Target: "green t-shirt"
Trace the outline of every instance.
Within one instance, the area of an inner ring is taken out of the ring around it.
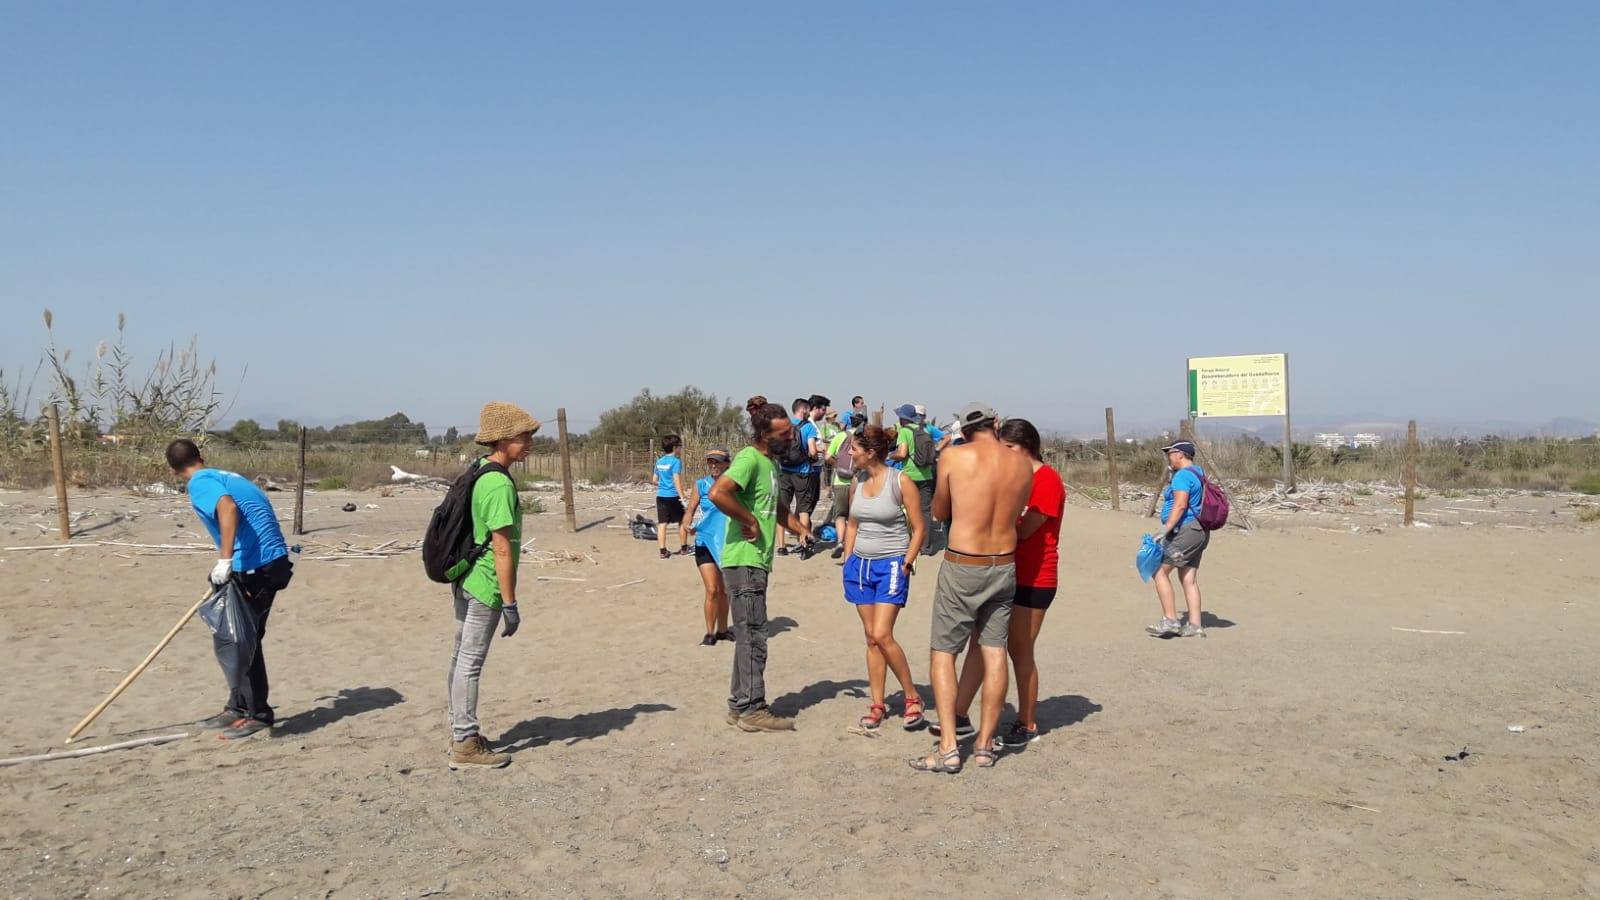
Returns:
[[[842,431],[830,440],[827,449],[827,455],[830,459],[839,453],[843,443],[848,434]],[[834,468],[833,485],[841,486],[850,484],[850,478],[839,475],[837,466]]]
[[[738,521],[729,516],[721,562],[721,567],[753,567],[770,571],[773,563],[777,513],[777,464],[767,455],[754,447],[746,447],[737,454],[726,474],[739,488],[736,494],[739,502],[757,519],[760,535],[756,543],[745,539]]]
[[[513,551],[512,568],[514,581],[520,556],[522,517],[519,497],[510,478],[498,472],[489,472],[480,477],[473,488],[471,507],[474,544],[480,544],[489,537],[490,532],[510,526],[509,536]],[[495,565],[495,554],[492,547],[477,560],[463,582],[463,589],[492,609],[502,608],[502,597]]]
[[[922,426],[912,425],[900,426],[897,437],[897,446],[902,446],[906,448],[906,455],[903,470],[904,474],[914,482],[923,482],[932,477],[932,472],[919,467],[913,462],[914,444],[913,429],[920,430]]]

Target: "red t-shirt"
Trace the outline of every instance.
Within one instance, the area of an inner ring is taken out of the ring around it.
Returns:
[[[1058,587],[1059,545],[1059,533],[1066,500],[1065,487],[1058,473],[1046,464],[1034,472],[1030,497],[1024,510],[1024,516],[1030,510],[1036,510],[1048,518],[1029,538],[1019,543],[1015,556],[1017,584],[1029,587]]]

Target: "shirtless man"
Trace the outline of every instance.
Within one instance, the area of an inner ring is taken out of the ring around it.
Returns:
[[[1014,555],[1017,542],[1016,523],[1031,493],[1032,471],[1028,459],[1006,448],[997,438],[995,411],[981,403],[969,404],[958,417],[964,444],[950,447],[940,458],[933,508],[935,518],[948,522],[949,541],[935,591],[932,625],[930,672],[940,722],[954,723],[957,697],[956,658],[975,631],[984,665],[981,723],[973,756],[976,765],[987,768],[995,764],[994,738],[1008,686],[1006,650],[1010,611],[1016,584]],[[954,774],[963,767],[955,728],[943,728],[934,754],[908,762],[917,771]]]

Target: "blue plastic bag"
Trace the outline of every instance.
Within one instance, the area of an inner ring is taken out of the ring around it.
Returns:
[[[1164,549],[1152,535],[1145,534],[1136,558],[1136,566],[1143,581],[1150,581],[1158,571],[1164,560]]]
[[[824,525],[818,533],[818,537],[821,541],[828,542],[835,542],[838,537],[835,527],[832,525]]]

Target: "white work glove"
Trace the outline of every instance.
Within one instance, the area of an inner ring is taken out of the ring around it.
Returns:
[[[232,557],[217,560],[209,575],[209,580],[212,585],[219,587],[227,583],[232,574]]]

